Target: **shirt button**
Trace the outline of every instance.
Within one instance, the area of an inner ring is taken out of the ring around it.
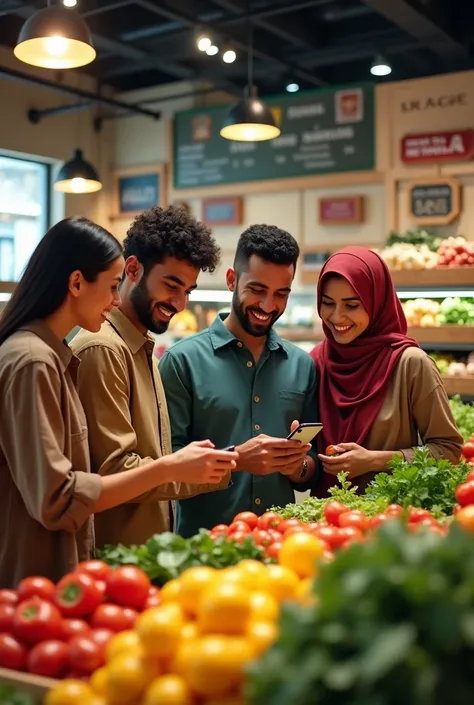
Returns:
[[[260,498],[256,498],[255,501],[255,503],[257,506],[261,504],[261,500]]]
[[[253,365],[252,361],[247,361],[247,367],[251,368]]]
[[[260,426],[259,424],[255,424],[254,427],[255,430],[258,431],[260,430]]]
[[[243,343],[239,341],[237,343],[237,347],[241,348],[243,347]]]
[[[258,396],[254,396],[254,401],[255,403],[259,403],[260,399],[260,397]]]

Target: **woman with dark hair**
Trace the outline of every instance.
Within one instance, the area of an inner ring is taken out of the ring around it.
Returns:
[[[119,287],[124,265],[121,244],[107,231],[83,217],[66,219],[51,228],[38,245],[0,320],[0,536],[0,588],[13,587],[25,576],[38,574],[56,580],[77,565],[78,561],[92,557],[94,548],[93,514],[129,501],[161,484],[177,480],[192,483],[196,475],[196,465],[207,467],[210,483],[219,483],[225,473],[234,467],[236,454],[216,451],[208,440],[193,444],[176,453],[126,472],[104,477],[91,473],[86,420],[76,389],[78,361],[63,340],[76,325],[97,332],[111,309],[120,304]]]
[[[330,257],[323,267],[319,278],[317,306],[326,338],[311,353],[319,374],[319,406],[323,430],[318,437],[321,461],[325,472],[314,477],[312,495],[326,496],[328,488],[335,484],[338,472],[346,472],[360,489],[364,488],[377,472],[387,470],[387,465],[395,454],[411,461],[416,446],[425,445],[435,458],[445,458],[457,464],[461,455],[462,439],[457,430],[441,378],[434,362],[407,333],[407,322],[386,264],[376,253],[364,247],[347,247]],[[325,454],[328,445],[335,446],[334,455]]]

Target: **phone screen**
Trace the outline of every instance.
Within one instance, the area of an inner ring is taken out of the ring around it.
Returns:
[[[323,426],[321,423],[309,423],[305,424],[301,424],[296,430],[289,434],[288,439],[298,440],[305,444],[309,444],[318,434],[322,430]]]

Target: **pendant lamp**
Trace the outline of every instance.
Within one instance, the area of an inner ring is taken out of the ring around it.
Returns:
[[[74,153],[72,159],[64,164],[55,180],[54,189],[60,192],[72,194],[81,194],[97,192],[102,189],[102,184],[95,168],[88,162],[84,160],[82,150],[78,149]]]
[[[231,107],[224,120],[220,133],[223,138],[235,141],[252,142],[270,140],[279,136],[281,132],[270,107],[259,99],[256,87],[253,84],[253,37],[252,24],[250,16],[250,3],[247,3],[248,29],[248,82],[244,99]]]
[[[93,46],[90,32],[84,20],[74,11],[58,6],[53,6],[49,0],[48,7],[35,13],[22,26],[14,53],[17,58],[27,64],[43,68],[60,70],[80,67],[90,63],[96,58],[96,52]]]

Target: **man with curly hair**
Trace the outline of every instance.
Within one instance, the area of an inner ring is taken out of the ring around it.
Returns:
[[[195,439],[208,438],[219,447],[235,446],[239,454],[231,485],[223,492],[201,495],[177,503],[177,531],[189,537],[200,527],[211,528],[219,523],[229,524],[239,512],[248,511],[261,515],[273,505],[283,506],[294,501],[294,488],[303,489],[315,469],[315,455],[310,448],[286,437],[301,422],[318,422],[316,369],[306,352],[279,337],[272,327],[286,309],[299,255],[298,243],[290,234],[274,226],[253,225],[240,236],[233,267],[227,271],[227,286],[233,294],[231,311],[228,316],[218,316],[210,328],[179,342],[166,352],[160,363],[160,371],[167,397],[173,435],[173,447],[176,451]]]
[[[104,475],[119,473],[153,461],[172,452],[171,433],[166,401],[156,359],[153,355],[154,341],[150,333],[160,334],[166,331],[173,316],[185,308],[190,292],[195,288],[200,271],[214,271],[219,263],[220,251],[208,228],[180,208],[172,207],[165,209],[155,207],[140,214],[131,225],[124,243],[125,268],[119,290],[121,301],[119,308],[104,312],[104,322],[98,334],[81,330],[69,345],[81,361],[78,377],[78,389],[87,417],[92,470]],[[154,534],[171,529],[173,522],[171,500],[227,487],[238,454],[215,449],[211,441],[200,439],[187,447],[194,465],[186,476],[188,484],[173,482],[137,498],[132,502],[104,512],[95,517],[96,545],[101,548],[106,544],[141,544]],[[177,469],[177,480],[183,480],[183,465]]]

